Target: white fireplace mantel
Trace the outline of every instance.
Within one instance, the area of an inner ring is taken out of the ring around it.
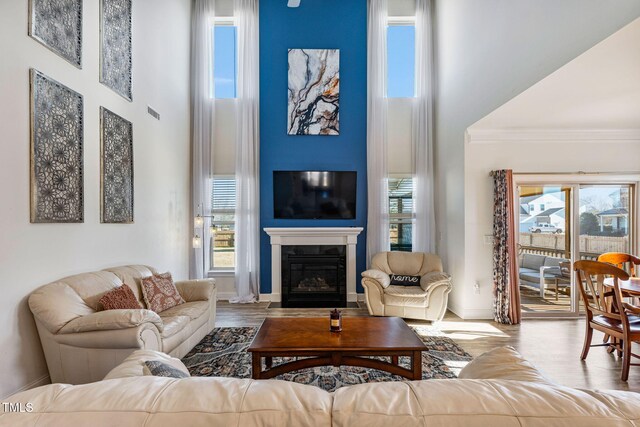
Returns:
[[[346,245],[346,269],[347,301],[352,302],[357,301],[356,286],[356,251],[357,237],[362,231],[363,227],[288,227],[286,228],[263,228],[270,237],[272,252],[272,288],[270,300],[276,302],[281,302],[281,264],[281,246],[286,245]]]

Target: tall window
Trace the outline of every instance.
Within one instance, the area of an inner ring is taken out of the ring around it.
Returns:
[[[401,20],[394,18],[389,18],[389,25],[387,31],[387,96],[390,98],[414,97],[415,73],[415,24],[409,20]]]
[[[410,177],[397,177],[388,179],[389,197],[390,236],[391,250],[396,251],[412,251],[412,231],[414,219],[413,212],[413,179]]]
[[[214,77],[215,99],[223,99],[236,98],[237,62],[237,45],[236,41],[237,35],[236,27],[233,24],[233,20],[228,18],[216,18],[216,22],[213,27],[214,37]]]
[[[212,214],[214,217],[212,221],[210,264],[213,271],[233,271],[235,267],[235,218],[236,196],[236,186],[235,177],[231,176],[216,176],[213,178],[212,193]]]

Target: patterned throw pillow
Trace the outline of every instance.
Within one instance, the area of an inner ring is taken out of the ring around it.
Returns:
[[[143,297],[148,309],[153,311],[159,313],[175,306],[185,303],[184,299],[180,295],[173,281],[170,273],[163,273],[144,278],[141,281]]]
[[[151,375],[156,376],[162,377],[181,378],[186,378],[190,377],[190,375],[168,364],[161,361],[155,360],[147,361],[144,362]]]
[[[392,274],[390,278],[391,280],[390,285],[403,286],[420,286],[420,282],[421,276],[402,275],[398,275]]]
[[[101,310],[124,309],[140,309],[142,308],[130,287],[124,284],[108,292],[102,296],[98,302],[98,309]]]

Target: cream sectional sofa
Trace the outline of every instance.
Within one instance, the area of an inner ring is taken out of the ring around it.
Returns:
[[[176,282],[176,286],[186,303],[169,309],[158,314],[147,309],[97,311],[98,300],[106,292],[124,283],[130,287],[141,305],[145,307],[140,286],[140,279],[158,273],[154,268],[140,265],[129,265],[67,277],[41,287],[29,296],[29,306],[34,316],[52,382],[79,384],[100,380],[134,351],[140,349],[157,350],[179,358],[183,356],[215,327],[216,295],[215,281],[211,279],[183,281]]]
[[[631,392],[579,390],[555,385],[545,378],[513,349],[499,348],[479,357],[464,368],[459,379],[372,383],[340,388],[332,394],[317,387],[276,380],[257,380],[209,377],[196,377],[177,379],[143,376],[142,361],[152,359],[166,359],[166,355],[145,351],[137,352],[109,374],[110,379],[95,383],[77,386],[54,384],[23,392],[9,398],[5,401],[13,406],[31,404],[31,412],[0,414],[0,425],[20,427],[43,426],[144,426],[148,427],[203,426],[250,426],[419,427],[436,427],[475,426],[479,427],[640,426],[640,395]]]

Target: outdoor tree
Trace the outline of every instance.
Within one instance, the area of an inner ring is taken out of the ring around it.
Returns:
[[[592,195],[590,196],[581,196],[580,203],[582,207],[586,208],[586,212],[597,213],[612,208],[614,203],[610,198],[605,198],[601,196]]]
[[[593,213],[585,212],[580,215],[580,234],[585,235],[598,235],[600,230],[599,229],[599,225],[597,217]]]

